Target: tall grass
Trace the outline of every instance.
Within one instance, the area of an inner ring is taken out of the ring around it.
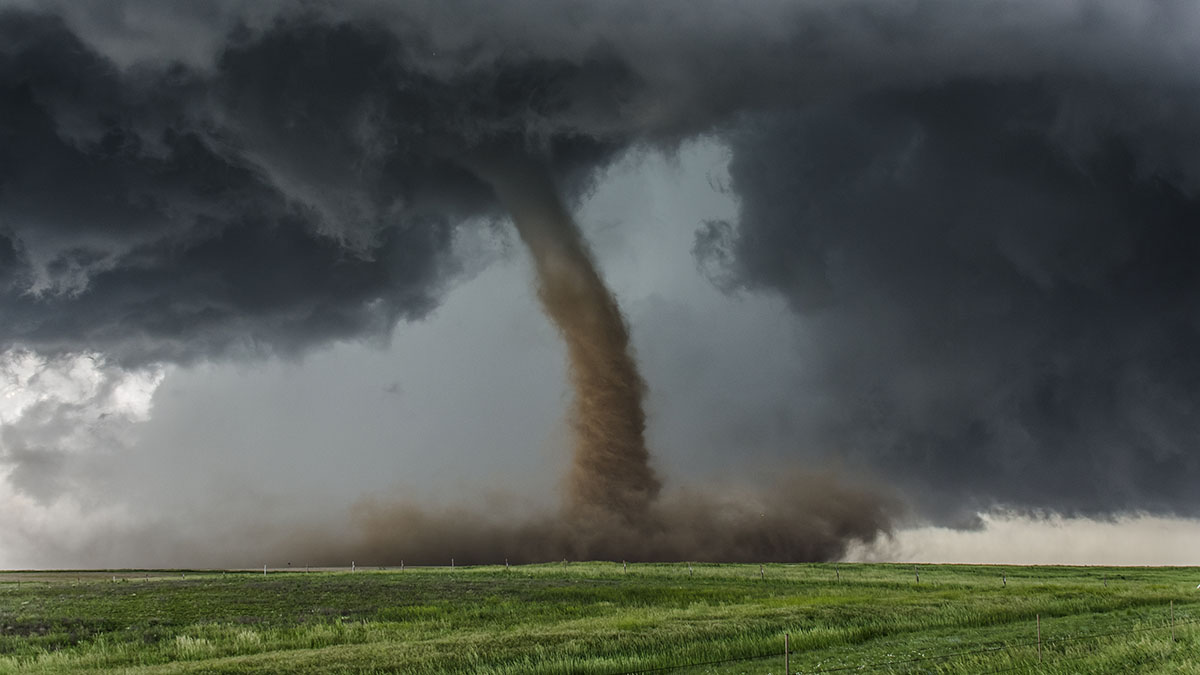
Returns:
[[[1184,623],[1174,643],[1157,629],[1130,633],[1130,627],[1165,626],[1171,602],[1179,623],[1200,618],[1200,599],[1193,590],[1200,572],[1192,568],[922,566],[918,584],[909,565],[792,565],[767,565],[762,579],[757,565],[694,565],[694,576],[685,564],[646,564],[574,563],[514,567],[418,568],[372,571],[252,574],[127,572],[98,574],[0,574],[0,673],[117,670],[134,673],[213,672],[236,673],[339,672],[472,673],[589,673],[597,675],[767,655],[779,656],[677,671],[684,673],[778,673],[782,665],[782,633],[790,632],[794,667],[808,670],[923,658],[892,672],[974,673],[1026,663],[1036,615],[1042,618],[1045,660],[1031,672],[1134,672],[1153,663],[1156,672],[1192,672],[1179,659],[1198,661],[1195,627]],[[1127,634],[1070,641],[1066,637],[1122,631]],[[1055,665],[1077,662],[1088,667],[1057,671]],[[943,657],[987,648],[991,651]]]

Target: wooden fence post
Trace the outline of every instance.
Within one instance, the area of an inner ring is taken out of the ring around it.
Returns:
[[[785,668],[784,675],[790,675],[790,634],[785,632]]]

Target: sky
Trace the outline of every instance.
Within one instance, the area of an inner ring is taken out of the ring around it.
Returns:
[[[82,4],[0,1],[0,559],[0,567],[239,566],[314,561],[453,554],[428,531],[455,526],[499,547],[560,526],[546,517],[570,499],[578,394],[563,326],[545,314],[540,260],[480,158],[543,167],[623,315],[644,388],[645,446],[665,496],[654,527],[681,530],[677,551],[720,556],[693,544],[722,528],[755,530],[743,511],[794,530],[800,556],[902,561],[1190,564],[1200,555],[1197,439],[1200,180],[1200,13],[1191,2],[1023,1],[584,3],[195,2],[183,7],[135,0]],[[554,534],[522,549],[535,558],[561,544]]]

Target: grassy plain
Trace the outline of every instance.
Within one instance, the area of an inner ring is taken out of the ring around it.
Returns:
[[[659,671],[691,675],[774,674],[783,673],[783,633],[790,633],[792,672],[982,673],[1200,673],[1200,568],[920,566],[918,583],[912,565],[822,564],[766,565],[716,565],[648,564],[572,563],[512,567],[478,567],[249,572],[192,571],[0,572],[0,672],[259,673],[351,673],[614,674],[733,659],[743,660]],[[1037,662],[1037,616],[1041,615],[1042,661]]]

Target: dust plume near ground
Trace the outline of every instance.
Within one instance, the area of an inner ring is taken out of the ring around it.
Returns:
[[[793,473],[763,489],[712,485],[669,490],[649,505],[638,522],[628,523],[621,514],[597,515],[585,523],[567,512],[520,514],[493,508],[430,508],[407,502],[374,499],[359,503],[352,511],[348,528],[299,532],[279,545],[274,556],[321,565],[340,565],[351,559],[367,564],[385,565],[414,564],[475,564],[589,560],[751,562],[819,561],[841,559],[852,544],[871,543],[889,533],[897,504],[871,486],[846,484],[831,474]]]
[[[44,531],[26,533],[35,540],[52,544],[35,548],[10,567],[111,569],[134,568],[279,568],[426,565],[463,565],[598,560],[640,562],[793,562],[837,560],[892,540],[894,523],[901,511],[899,500],[875,484],[852,481],[833,472],[784,472],[766,484],[699,483],[666,488],[635,523],[613,514],[582,521],[567,508],[538,506],[513,493],[473,494],[451,506],[434,499],[378,492],[342,508],[275,510],[270,503],[247,494],[218,506],[130,521],[85,519],[79,527],[49,537]]]

